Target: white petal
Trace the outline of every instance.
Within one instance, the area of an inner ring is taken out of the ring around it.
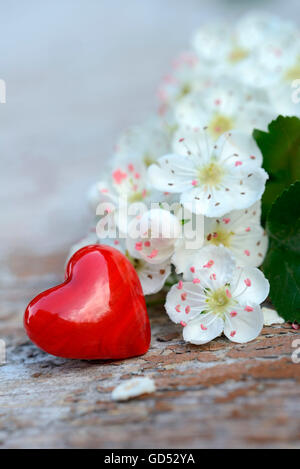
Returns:
[[[149,394],[155,392],[156,388],[154,380],[150,378],[146,377],[138,377],[125,381],[115,388],[112,393],[112,400],[117,401],[125,401],[138,396],[145,394]]]
[[[180,202],[187,208],[197,215],[214,216],[224,213],[228,210],[226,205],[220,205],[221,196],[217,200],[214,195],[216,191],[215,190],[202,185],[203,186],[196,187],[192,189],[189,189],[180,196]]]
[[[232,281],[236,266],[236,264],[229,250],[221,246],[213,246],[209,245],[204,247],[198,252],[195,255],[193,263],[191,267],[191,271],[193,279],[198,278],[206,283],[208,278],[211,278],[210,288],[216,289]]]
[[[185,326],[183,330],[183,337],[185,341],[193,344],[200,345],[205,344],[209,342],[222,334],[224,327],[224,321],[219,317],[215,315],[209,314],[200,314],[199,316]]]
[[[158,159],[158,165],[151,165],[148,170],[148,176],[150,181],[154,188],[158,190],[175,193],[180,193],[186,191],[189,187],[193,188],[192,182],[196,178],[197,174],[193,161],[186,156],[183,156],[171,154]]]
[[[236,30],[241,44],[251,48],[260,47],[262,43],[271,41],[276,44],[277,42],[284,43],[291,40],[292,44],[298,31],[292,21],[284,20],[278,16],[265,12],[256,12],[251,12],[245,15],[238,21]]]
[[[198,122],[198,128],[189,128],[185,127],[178,130],[175,135],[172,144],[175,155],[185,155],[197,165],[200,163],[203,164],[209,162],[211,150],[208,140],[207,133],[204,129],[200,127]],[[178,163],[182,164],[182,156],[180,162]]]
[[[137,267],[137,272],[141,283],[144,295],[148,295],[156,293],[160,291],[163,287],[167,278],[168,278],[171,272],[171,266],[169,262],[167,262],[160,264],[150,264],[141,260],[138,269]]]
[[[242,308],[235,308],[234,313],[238,313],[233,317],[229,314],[228,314],[225,320],[225,324],[224,333],[228,339],[234,342],[241,343],[245,343],[254,340],[260,333],[263,327],[263,315],[261,309],[258,305],[253,304],[251,310],[252,311],[246,311]]]
[[[218,148],[216,152],[217,157],[221,161],[230,161],[234,162],[238,161],[249,164],[254,167],[260,167],[262,164],[262,154],[255,141],[253,137],[250,135],[236,131],[231,131],[233,132],[223,134],[219,139],[216,144]]]
[[[197,128],[198,127],[203,128],[207,123],[208,116],[207,115],[207,109],[203,106],[203,102],[202,93],[197,94],[193,94],[189,95],[184,98],[176,105],[175,110],[176,121],[177,120],[181,126],[185,126],[193,128]]]
[[[247,209],[241,210],[237,210],[231,211],[223,217],[230,220],[226,221],[227,229],[232,229],[236,231],[239,227],[243,226],[247,226],[251,223],[256,223],[260,224],[261,214],[261,202],[260,200]]]
[[[242,266],[246,265],[256,267],[262,264],[268,245],[268,239],[264,230],[260,225],[261,204],[260,201],[247,209],[229,212],[218,218],[205,218],[205,234],[204,236],[205,244],[215,244],[213,245],[224,244],[233,253],[238,265]]]
[[[186,247],[185,240],[180,240],[179,244],[175,246],[175,251],[172,257],[172,263],[176,269],[176,273],[179,274],[184,273],[184,278],[188,279],[190,278],[189,274],[189,270],[194,261],[196,253],[202,248],[196,249],[187,249]]]
[[[210,217],[217,217],[224,216],[228,211],[248,208],[260,199],[265,189],[265,184],[268,177],[267,173],[261,168],[250,168],[248,164],[241,167],[236,167],[232,162],[224,164],[225,172],[222,182],[216,187],[210,187],[206,185],[197,186],[192,189],[188,186],[186,192],[182,193],[180,199],[181,203],[185,205],[194,213],[201,214]]]
[[[269,293],[269,282],[265,277],[261,270],[251,267],[241,267],[236,270],[234,278],[231,283],[231,291],[233,298],[238,300],[239,303],[246,305],[249,303],[260,304],[265,300]]]
[[[219,187],[218,189],[204,186],[197,187],[191,191],[182,194],[181,199],[181,203],[188,206],[194,213],[203,215],[209,217],[217,217],[222,216],[232,208],[236,202],[236,198],[233,193],[228,191],[228,187],[231,184],[226,184]]]
[[[172,263],[175,265],[177,274],[186,272],[192,263],[195,253],[203,247],[204,241],[204,216],[194,214],[181,205],[175,213],[182,227],[182,236],[177,241],[175,245],[175,251],[172,258]]]
[[[263,306],[262,311],[264,318],[264,325],[269,326],[275,324],[282,324],[286,321],[278,315],[277,311],[276,311],[273,309],[265,307],[264,308]]]
[[[192,250],[186,250],[184,240],[180,240],[179,244],[175,246],[175,251],[173,255],[171,260],[176,269],[176,273],[180,274],[188,271],[189,268],[193,261],[194,255],[194,251]]]
[[[267,251],[268,245],[268,238],[264,230],[261,226],[253,224],[249,224],[243,231],[241,227],[232,237],[230,249],[233,253],[237,261],[237,264],[241,266],[249,266],[256,267],[260,266],[263,262]]]
[[[132,220],[129,225],[128,236],[126,243],[127,248],[131,256],[141,259],[154,264],[159,264],[165,261],[171,257],[175,248],[175,244],[181,233],[181,228],[177,217],[168,211],[161,209],[152,209],[143,214],[142,218]]]
[[[217,23],[213,23],[202,26],[196,33],[193,39],[193,45],[199,56],[209,62],[218,62],[228,55],[231,45],[231,32],[229,27],[222,22]]]
[[[87,197],[90,206],[93,212],[95,212],[99,203],[104,202],[102,203],[109,202],[116,204],[118,199],[116,194],[112,188],[106,181],[100,181],[95,184],[91,186],[88,192]]]
[[[170,144],[168,135],[163,126],[161,119],[156,116],[153,116],[141,125],[132,127],[126,130],[117,143],[116,150],[115,159],[121,162],[123,162],[130,159],[134,166],[142,164],[145,166],[155,162],[161,156],[168,153]]]
[[[225,166],[227,172],[222,182],[222,189],[219,193],[219,200],[220,204],[219,208],[227,206],[227,211],[230,204],[232,210],[238,210],[248,208],[259,200],[260,200],[265,189],[265,185],[268,178],[268,175],[265,170],[259,167],[253,168],[249,163],[236,167],[233,163],[228,161]],[[226,198],[223,202],[222,198]]]
[[[181,282],[171,288],[167,295],[165,307],[168,315],[173,322],[178,323],[186,323],[197,317],[206,306],[205,299],[202,288],[200,285],[189,282]]]

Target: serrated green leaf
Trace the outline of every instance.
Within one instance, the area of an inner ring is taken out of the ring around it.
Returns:
[[[279,246],[283,248],[300,254],[300,180],[283,192],[273,205],[269,213],[267,221],[267,230],[269,235],[277,244]]]
[[[270,283],[270,297],[280,316],[284,318],[287,321],[295,322],[294,321],[300,322],[300,256],[291,251],[287,251],[279,248],[271,248],[268,253],[264,265],[264,271]]]
[[[266,191],[262,199],[263,207],[263,217],[265,218],[275,199],[279,196],[283,189],[287,187],[291,184],[300,179],[300,119],[296,117],[286,117],[280,116],[268,125],[268,132],[258,130],[254,130],[253,135],[263,155],[263,167],[269,174],[270,179],[267,183]]]
[[[273,205],[268,215],[267,222],[267,230],[271,240],[269,250],[263,266],[263,269],[270,282],[270,297],[280,316],[291,322],[296,321],[300,322],[300,180],[292,185],[279,196]]]

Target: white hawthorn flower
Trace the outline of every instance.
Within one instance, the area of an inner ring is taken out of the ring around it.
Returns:
[[[119,165],[112,172],[108,181],[100,181],[91,187],[88,196],[89,202],[93,210],[95,210],[99,203],[110,202],[117,205],[119,202],[120,198],[125,199],[130,204],[136,202],[148,202],[151,192],[146,176],[147,176],[146,168],[142,164],[124,163]]]
[[[132,220],[129,225],[128,234],[126,241],[126,246],[130,255],[143,260],[151,264],[160,264],[170,259],[174,252],[176,242],[181,234],[181,228],[177,217],[166,210],[160,209],[153,209],[148,211],[141,216]]]
[[[300,64],[299,56],[300,52],[300,36],[299,31],[292,22],[282,20],[281,18],[271,15],[258,13],[260,14],[248,14],[240,20],[237,25],[237,34],[240,43],[249,48],[250,52],[237,72],[243,81],[254,86],[262,86],[269,87],[273,84],[277,86],[282,82],[290,82],[294,79],[299,78]]]
[[[220,22],[209,23],[201,26],[196,32],[192,40],[192,45],[200,60],[207,64],[207,66],[221,69],[223,71],[224,64],[229,65],[237,60],[242,60],[247,55],[248,51],[240,50],[239,46],[236,47],[235,43],[233,42],[232,27],[220,21]],[[236,53],[238,49],[240,53]]]
[[[268,175],[261,167],[262,161],[262,155],[260,151],[252,137],[238,132],[226,133],[220,137],[216,143],[211,146],[205,132],[195,131],[193,137],[186,138],[180,138],[174,148],[176,153],[164,156],[158,160],[158,165],[151,165],[148,171],[150,181],[156,189],[180,194],[180,202],[194,213],[201,214],[211,217],[220,217],[233,210],[248,208],[262,197]]]
[[[106,180],[102,180],[93,185],[90,189],[88,195],[88,200],[92,210],[95,211],[100,203],[105,203],[113,205],[120,210],[120,206],[129,205],[136,203],[142,203],[149,207],[152,202],[162,202],[170,200],[169,193],[162,194],[154,189],[148,180],[147,167],[157,160],[158,156],[162,156],[165,152],[169,151],[169,142],[163,130],[159,131],[158,123],[156,126],[149,127],[149,135],[144,127],[138,128],[133,128],[123,135],[118,146],[118,151],[113,158],[112,170]]]
[[[247,209],[232,211],[219,218],[212,218],[204,217],[203,243],[201,247],[208,245],[223,246],[227,248],[235,259],[238,266],[245,266],[258,267],[263,263],[268,247],[268,238],[265,231],[260,224],[261,212],[261,202],[259,201]],[[187,249],[183,238],[176,244],[175,251],[171,261],[175,265],[177,273],[183,273],[187,271],[195,255],[195,249]],[[191,218],[192,213],[190,217],[186,214],[187,218]]]
[[[171,289],[167,296],[166,305],[166,310],[171,320],[183,326],[183,337],[185,341],[195,344],[205,344],[224,333],[232,342],[245,343],[255,339],[262,330],[264,319],[260,306],[267,296],[269,291],[269,284],[260,270],[250,267],[238,268],[229,251],[225,247],[205,246],[195,257],[193,263],[190,267],[190,275],[191,281],[181,281]]]
[[[142,287],[144,295],[149,295],[157,293],[163,288],[165,283],[167,279],[171,273],[171,264],[169,260],[163,262],[159,264],[151,264],[141,259],[134,259],[130,262],[132,262],[139,277]],[[127,254],[127,258],[132,259]]]
[[[261,212],[261,202],[259,201],[247,209],[232,211],[219,218],[205,218],[204,227],[205,231],[204,238],[204,245],[221,245],[229,249],[239,266],[245,266],[258,267],[263,263],[268,247],[268,238],[265,231],[260,224]]]
[[[159,117],[153,116],[140,126],[135,126],[128,129],[123,134],[116,145],[113,165],[116,170],[118,164],[129,169],[130,165],[137,168],[138,171],[142,171],[142,166],[147,167],[156,162],[159,157],[169,152],[170,148],[170,138],[164,127],[164,123]]]
[[[236,33],[239,38],[240,44],[245,47],[248,45],[249,49],[254,50],[258,47],[258,48],[265,43],[269,45],[279,45],[284,46],[292,43],[299,37],[299,33],[298,29],[292,21],[282,19],[278,16],[264,12],[260,12],[251,12],[241,17],[241,18],[236,25]]]
[[[261,13],[252,13],[241,18],[234,27],[221,22],[202,26],[196,33],[193,40],[193,46],[200,60],[213,70],[214,74],[219,76],[224,74],[232,78],[238,77],[238,81],[257,87],[265,87],[273,83],[278,83],[283,77],[287,76],[287,71],[293,71],[297,65],[297,60],[299,56],[299,48],[297,43],[299,39],[299,32],[292,23],[283,20],[275,16]]]
[[[189,51],[181,54],[175,61],[172,68],[171,73],[165,76],[159,88],[158,93],[161,103],[160,113],[164,115],[168,109],[195,90],[204,90],[210,82],[207,72],[201,65],[197,56],[194,52]]]
[[[256,128],[263,130],[267,130],[267,126],[275,117],[274,106],[269,99],[267,91],[257,90],[237,82],[233,78],[227,79],[220,77],[217,81],[207,88],[205,92],[195,92],[190,94],[181,100],[175,108],[175,119],[182,128],[192,129],[206,126],[208,137],[214,141],[226,132],[236,129],[250,134]]]
[[[256,54],[252,56],[240,66],[239,74],[242,81],[248,85],[264,88],[269,92],[271,91],[270,95],[272,98],[272,88],[285,84],[290,86],[293,80],[299,78],[300,64],[299,53],[300,55],[300,43],[299,38],[287,45],[281,44],[270,44],[264,41],[259,47]]]

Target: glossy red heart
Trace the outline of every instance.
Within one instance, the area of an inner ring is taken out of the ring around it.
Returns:
[[[104,245],[98,246],[94,245],[82,248],[74,254],[67,265],[65,282],[40,294],[30,302],[25,312],[24,323],[26,331],[30,339],[40,348],[53,355],[66,358],[81,359],[121,359],[141,355],[147,352],[150,344],[151,332],[145,301],[140,282],[136,272],[132,265],[125,256],[116,249]]]

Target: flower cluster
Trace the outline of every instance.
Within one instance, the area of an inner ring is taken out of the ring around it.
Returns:
[[[108,244],[122,251],[134,266],[139,276],[145,295],[156,293],[173,284],[167,293],[166,310],[171,320],[182,325],[184,339],[194,344],[203,344],[224,333],[230,340],[242,343],[258,337],[263,325],[263,315],[260,305],[268,296],[269,284],[258,267],[263,263],[269,242],[261,223],[261,200],[268,176],[262,167],[262,155],[252,136],[253,128],[266,129],[269,122],[279,114],[299,114],[291,99],[291,81],[300,77],[300,32],[291,24],[267,15],[251,14],[238,21],[235,26],[220,24],[202,26],[193,38],[193,50],[183,53],[175,62],[172,70],[159,87],[160,111],[145,123],[130,129],[122,136],[116,146],[106,176],[92,187],[89,193],[89,201],[97,218],[90,234],[73,248],[72,252],[85,245],[97,243]]]

